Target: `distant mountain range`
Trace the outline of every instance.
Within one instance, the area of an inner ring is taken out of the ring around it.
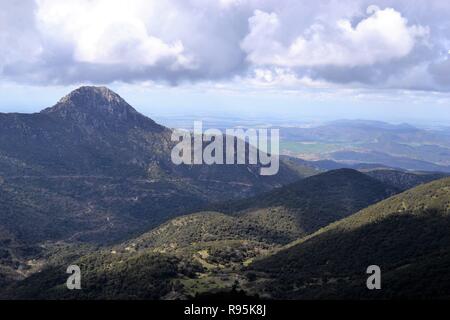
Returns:
[[[375,164],[404,169],[405,170],[450,172],[450,130],[432,130],[420,129],[408,124],[391,124],[378,121],[356,120],[341,120],[307,128],[281,127],[282,150],[284,154],[306,158],[312,160],[333,160],[343,164],[352,165],[360,163]]]

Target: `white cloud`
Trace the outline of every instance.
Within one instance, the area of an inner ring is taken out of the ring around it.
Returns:
[[[330,26],[321,23],[313,24],[289,44],[285,45],[277,38],[282,23],[276,13],[268,13],[257,10],[249,20],[250,31],[241,44],[242,49],[247,52],[249,61],[259,65],[273,65],[289,67],[320,66],[327,65],[351,67],[370,65],[387,62],[396,59],[406,57],[413,50],[415,43],[428,34],[428,29],[419,25],[408,26],[407,20],[398,12],[391,8],[381,10],[377,7],[371,5],[366,11],[371,15],[353,26],[350,20],[342,19]]]
[[[225,8],[228,8],[234,6],[240,5],[244,3],[246,1],[244,0],[218,0],[220,5]]]
[[[70,1],[40,0],[37,17],[41,32],[56,39],[63,39],[70,42],[73,47],[74,61],[81,62],[107,64],[154,65],[163,60],[172,60],[172,67],[189,67],[192,63],[186,54],[182,41],[178,40],[167,42],[152,34],[153,30],[146,25],[146,20],[157,14],[156,9],[152,2],[144,1],[134,1],[132,6],[129,2],[117,0],[98,0],[93,2],[88,0]]]
[[[315,80],[307,76],[303,76],[299,77],[296,73],[287,68],[276,67],[271,69],[269,68],[256,68],[251,75],[243,80],[245,84],[255,87],[277,88],[286,89],[297,89],[302,87],[313,88],[324,88],[331,87],[332,85],[323,81]]]
[[[398,87],[448,91],[448,52],[450,45],[450,3],[440,0],[432,0],[411,4],[411,0],[319,0],[315,1],[283,0],[126,0],[24,0],[20,1],[0,0],[0,82],[11,81],[36,85],[94,83],[108,84],[115,82],[138,83],[150,81],[159,85],[206,82],[232,82],[236,79],[273,87],[308,87],[325,84],[387,88]]]

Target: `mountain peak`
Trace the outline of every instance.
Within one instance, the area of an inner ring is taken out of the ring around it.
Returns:
[[[125,111],[133,113],[138,113],[127,102],[114,92],[106,87],[82,86],[60,99],[56,105],[50,108],[43,110],[43,113],[60,113],[64,114],[76,108],[79,111],[89,112],[102,110],[110,113],[117,112],[122,113]]]
[[[98,128],[103,127],[140,127],[144,126],[149,129],[153,129],[159,131],[163,130],[163,127],[158,125],[152,120],[139,113],[121,97],[118,94],[106,87],[88,86],[82,86],[60,99],[55,106],[45,109],[41,113],[47,114],[73,122]]]
[[[117,103],[126,103],[120,96],[108,88],[107,87],[87,86],[83,86],[76,89],[61,99],[58,103],[76,102],[80,102],[84,99],[90,99],[94,98],[96,100],[103,100],[110,103],[116,102]]]

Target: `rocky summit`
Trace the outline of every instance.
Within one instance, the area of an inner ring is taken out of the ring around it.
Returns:
[[[64,97],[54,106],[40,112],[50,116],[56,117],[82,125],[86,125],[94,129],[121,129],[140,128],[155,132],[161,132],[166,129],[162,126],[157,124],[152,120],[139,113],[122,98],[117,94],[111,90],[105,87],[82,86]]]

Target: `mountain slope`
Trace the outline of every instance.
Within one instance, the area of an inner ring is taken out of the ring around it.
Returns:
[[[183,276],[169,276],[172,280],[180,278],[184,285],[175,290],[180,296],[186,296],[225,285],[231,287],[234,282],[226,279],[238,279],[242,278],[238,271],[242,266],[249,264],[255,258],[316,230],[330,221],[335,221],[388,196],[395,191],[390,185],[386,185],[355,170],[343,169],[316,175],[238,204],[234,207],[241,211],[225,214],[218,212],[202,212],[175,218],[131,240],[104,250],[94,252],[88,256],[99,256],[96,265],[100,270],[116,259],[126,261],[143,256],[156,254],[176,257],[182,261],[197,264],[201,267],[201,277]],[[17,284],[12,291],[23,292],[22,288],[27,287],[31,293],[34,286],[39,286],[52,298],[54,288],[51,284],[62,279],[63,275],[55,276],[50,273],[62,269],[60,263],[49,265],[41,272]],[[125,283],[129,276],[122,274],[115,281],[119,281],[117,285],[110,288],[112,298],[117,296],[112,292],[122,292],[123,288],[134,288],[137,292],[143,289],[138,283]],[[99,281],[98,270],[86,267],[92,276],[91,281]],[[71,260],[64,263],[75,263]]]
[[[400,190],[404,191],[410,189],[419,185],[444,178],[450,175],[449,174],[441,173],[431,173],[417,172],[419,173],[401,171],[393,170],[384,170],[380,169],[378,170],[365,171],[364,173],[382,182],[393,185]]]
[[[303,239],[274,255],[257,261],[251,268],[255,271],[264,273],[267,280],[263,285],[254,290],[268,292],[275,298],[433,298],[450,298],[450,282],[445,272],[450,266],[450,179],[447,178],[417,187],[367,208],[356,214],[330,225]],[[380,266],[382,271],[382,290],[372,291],[367,290],[365,283],[368,276],[365,272],[367,267],[374,264]]]
[[[10,287],[0,291],[0,299],[8,298],[31,299],[88,299],[92,300],[125,299],[163,299],[174,291],[181,291],[180,284],[175,281],[179,278],[188,277],[195,277],[195,273],[203,269],[199,264],[182,260],[176,256],[165,254],[147,252],[134,255],[113,254],[107,251],[98,251],[94,254],[86,255],[75,261],[82,271],[82,290],[68,290],[66,286],[67,274],[65,265],[53,265],[38,273],[32,275],[21,282],[16,283]]]
[[[260,242],[272,245],[281,243],[285,243],[298,236],[299,232],[293,228],[289,228],[289,221],[278,222],[288,227],[284,229],[280,228],[279,225],[262,225],[256,220],[249,219],[245,216],[232,216],[216,212],[202,212],[176,218],[136,238],[126,242],[121,248],[129,247],[135,250],[144,250],[148,248],[153,248],[159,251],[172,251],[178,249],[187,247],[194,244],[209,242],[235,240]]]
[[[0,227],[24,246],[35,246],[47,241],[76,241],[109,244],[133,237],[177,216],[198,211],[211,202],[240,198],[257,194],[294,181],[299,178],[295,171],[281,163],[279,174],[272,176],[259,176],[260,165],[176,165],[172,163],[170,154],[174,144],[171,140],[171,131],[139,113],[117,94],[104,87],[82,87],[65,96],[54,106],[34,114],[0,114]],[[31,254],[23,258],[35,258]]]
[[[105,88],[89,87],[81,87],[60,100],[54,107],[48,108],[37,114],[0,114],[0,153],[12,163],[18,162],[30,169],[23,173],[37,173],[57,175],[70,174],[145,176],[148,164],[152,161],[159,161],[159,155],[168,152],[170,137],[170,131],[138,113],[121,98],[111,91]],[[3,172],[4,175],[21,173],[17,167],[16,172]]]
[[[304,234],[312,232],[330,223],[352,214],[372,204],[382,200],[398,192],[396,188],[372,178],[362,173],[352,169],[339,169],[312,176],[270,192],[248,199],[221,206],[223,211],[239,215],[244,215],[250,219],[264,219],[270,216],[288,216],[294,224]]]
[[[254,198],[244,200],[227,206],[219,205],[229,213],[225,214],[217,211],[197,213],[176,218],[126,243],[123,247],[131,247],[135,250],[150,248],[157,248],[164,251],[188,246],[195,243],[229,240],[255,241],[273,245],[285,244],[299,237],[315,231],[321,227],[338,220],[387,197],[393,193],[395,189],[354,170],[344,169],[313,176]]]
[[[81,87],[64,97],[54,106],[36,114],[0,114],[0,161],[5,164],[0,170],[2,176],[31,174],[54,175],[90,175],[132,177],[158,179],[198,179],[204,182],[222,181],[242,186],[249,185],[254,188],[269,189],[275,185],[279,185],[295,179],[295,173],[282,164],[279,174],[275,176],[265,177],[257,175],[259,165],[224,166],[218,165],[182,165],[178,166],[173,164],[170,156],[172,148],[176,142],[171,141],[171,130],[155,123],[154,121],[140,114],[118,95],[105,87]]]
[[[329,212],[328,219],[339,217],[332,208],[355,208],[361,205],[363,200],[386,195],[393,189],[357,171],[345,169],[317,175],[262,196],[258,206],[255,197],[247,204],[247,209],[229,216],[218,212],[203,212],[176,218],[136,238],[110,248],[95,251],[48,265],[41,272],[15,284],[4,292],[6,296],[18,298],[98,298],[186,298],[197,293],[227,290],[236,282],[251,295],[257,294],[277,298],[375,298],[418,294],[413,287],[409,293],[399,286],[418,274],[424,279],[418,287],[425,293],[446,288],[424,286],[424,281],[436,281],[436,273],[446,267],[449,255],[450,239],[448,232],[450,225],[450,178],[421,186],[373,205],[355,214],[317,230],[319,225],[299,225],[315,206],[320,206],[322,214]],[[80,264],[87,275],[87,291],[72,294],[63,288],[65,276],[63,266],[73,263]],[[383,293],[369,292],[365,289],[366,267],[373,264],[381,265],[383,272]],[[282,211],[266,210],[264,205],[279,207],[284,202],[291,215]],[[308,192],[315,194],[320,191],[321,198],[306,199]],[[281,245],[296,237],[303,237],[282,249]],[[150,268],[133,268],[148,263]],[[155,292],[156,288],[162,288],[159,297]],[[306,226],[314,233],[307,236]],[[162,273],[162,268],[167,268],[170,273]],[[149,283],[136,281],[140,277]]]
[[[173,165],[170,155],[174,142],[170,141],[171,131],[139,113],[115,93],[105,87],[81,87],[60,100],[56,105],[36,114],[0,114],[0,179],[6,191],[0,195],[0,204],[26,222],[35,222],[38,232],[51,238],[54,232],[64,233],[71,237],[78,232],[89,232],[93,230],[109,229],[111,224],[123,224],[129,222],[131,233],[138,231],[132,225],[139,224],[147,228],[176,215],[186,213],[211,201],[252,195],[295,180],[298,175],[282,164],[278,175],[267,177],[259,176],[257,165],[211,166]],[[7,226],[14,234],[13,221],[2,214],[0,218],[0,225]],[[22,207],[24,202],[40,208],[35,213]],[[41,221],[48,225],[55,225],[54,230],[39,229],[42,225]],[[24,230],[29,233],[34,230]]]

